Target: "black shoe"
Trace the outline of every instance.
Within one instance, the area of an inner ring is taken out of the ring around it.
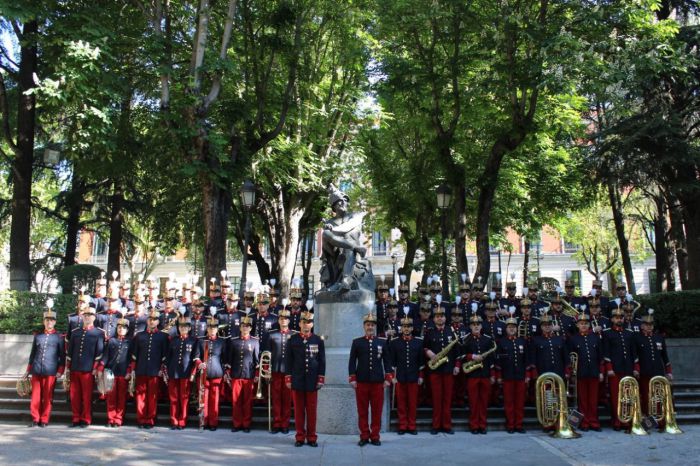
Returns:
[[[454,430],[452,429],[443,429],[443,431],[442,432],[449,435],[454,435]]]
[[[596,432],[600,432],[603,430],[599,427],[593,427],[590,429]]]
[[[381,446],[381,441],[379,440],[372,440],[371,443],[372,445],[377,446]]]
[[[113,423],[112,428],[120,428],[121,426],[122,425],[116,424],[118,423]]]
[[[487,430],[485,429],[480,429],[479,433],[483,435],[486,435],[487,434]]]
[[[314,448],[318,447],[318,443],[315,441],[310,441],[306,443],[311,447],[315,447]]]
[[[155,426],[150,424],[145,424],[144,427],[145,429],[150,430]]]
[[[289,429],[287,428],[283,428],[279,430],[281,433],[285,434],[289,434]]]
[[[517,430],[516,428],[516,432],[517,432],[521,434],[525,434],[526,432],[527,431],[523,428],[518,428]]]
[[[238,432],[242,430],[241,428],[237,427],[232,427],[231,430],[231,432]]]
[[[216,426],[211,426],[210,425],[209,430],[213,432],[214,431],[216,431],[218,427]]]
[[[440,432],[436,429],[431,429],[430,433],[432,434],[430,435],[436,435]]]
[[[48,426],[48,423],[40,422],[39,425],[39,427],[44,428]]]
[[[138,429],[144,429],[145,425],[143,424],[138,424]]]
[[[514,434],[515,432],[515,430],[513,429],[507,429],[507,433],[510,434]]]
[[[294,445],[296,447],[302,447],[304,444],[304,442],[300,441],[296,441]]]
[[[589,430],[589,428],[587,427],[581,427],[580,430],[584,432],[590,431]]]
[[[477,429],[472,429],[471,432],[471,434],[475,435],[479,434],[479,430]]]
[[[171,425],[170,428],[170,430],[178,430],[179,428],[179,427],[175,425]]]
[[[243,432],[246,433],[250,433],[251,429],[249,428],[243,428]]]
[[[39,427],[40,423],[38,422],[33,421],[28,427]]]
[[[73,428],[78,427],[80,426],[80,422],[74,422],[68,427]]]
[[[86,428],[90,425],[88,423],[83,421],[84,422],[81,422],[79,427],[82,428]]]
[[[358,446],[362,447],[368,444],[370,440],[362,439],[358,442]]]
[[[417,435],[417,430],[409,430],[408,433],[412,435]]]
[[[400,430],[396,433],[399,435],[403,435],[407,432],[404,430]]]
[[[621,428],[618,426],[614,426],[613,429],[615,431],[620,431]]]
[[[281,429],[277,428],[273,428],[270,430],[270,434],[276,434],[281,432]]]

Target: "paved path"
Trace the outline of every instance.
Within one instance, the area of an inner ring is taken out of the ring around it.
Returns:
[[[282,465],[286,464],[325,465],[353,465],[402,464],[408,466],[457,465],[476,464],[517,465],[684,465],[698,464],[700,457],[700,426],[687,426],[684,435],[676,436],[654,433],[646,437],[636,437],[609,430],[600,433],[588,432],[579,440],[555,440],[538,431],[525,434],[510,434],[498,432],[475,436],[465,432],[458,432],[452,436],[441,434],[434,436],[424,433],[414,436],[389,433],[383,435],[381,447],[369,445],[361,448],[356,445],[357,437],[320,435],[318,448],[305,447],[295,448],[293,435],[269,434],[265,432],[235,433],[222,429],[215,432],[199,432],[195,430],[173,431],[163,428],[143,431],[133,427],[124,427],[119,430],[96,426],[85,429],[71,429],[62,425],[53,425],[43,429],[10,423],[0,423],[0,465],[49,465],[66,464],[89,465],[111,464],[141,466],[145,461],[163,465],[186,464],[190,465],[209,464]]]

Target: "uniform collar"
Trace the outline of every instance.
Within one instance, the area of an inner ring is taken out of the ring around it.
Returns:
[[[409,341],[413,339],[412,335],[407,336],[403,335],[402,336],[402,337],[404,341]]]
[[[290,332],[290,330],[289,329],[285,330],[281,330],[280,328],[280,333],[283,334],[289,334]]]
[[[584,336],[589,336],[587,335],[591,334],[591,330],[590,328],[588,329],[584,332],[579,332],[579,335]]]
[[[248,340],[250,339],[250,335],[246,336],[241,336],[241,339],[244,340]]]
[[[84,325],[83,329],[86,330],[90,330],[94,328],[94,325],[92,325],[85,327]]]
[[[647,337],[649,337],[653,335],[653,332],[649,331],[646,331],[642,330],[643,335]]]
[[[43,334],[52,334],[56,333],[55,327],[54,329],[50,330],[44,330]]]
[[[310,338],[313,334],[312,332],[307,333],[309,334],[305,334],[301,332],[299,334],[302,338],[306,340],[306,339]]]

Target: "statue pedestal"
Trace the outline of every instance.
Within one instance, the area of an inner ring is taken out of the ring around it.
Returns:
[[[315,325],[314,332],[324,338],[326,354],[326,369],[325,386],[318,392],[317,432],[327,434],[359,434],[355,392],[348,382],[348,361],[352,339],[363,335],[362,317],[375,309],[375,294],[364,289],[345,292],[320,292],[315,295]],[[382,432],[389,428],[389,413],[390,391],[385,389],[385,398],[382,419]]]

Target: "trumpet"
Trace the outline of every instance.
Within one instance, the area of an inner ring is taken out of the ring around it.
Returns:
[[[671,385],[667,378],[663,376],[655,376],[649,382],[649,392],[648,409],[649,415],[659,422],[663,420],[665,424],[664,432],[670,434],[682,434],[683,432],[677,424],[675,411],[672,398]]]
[[[619,394],[617,406],[617,415],[620,422],[625,423],[631,423],[631,433],[637,435],[649,435],[641,424],[642,414],[641,409],[640,392],[637,380],[631,376],[625,376],[619,382]]]
[[[535,390],[536,396],[536,404],[538,420],[544,428],[555,426],[555,430],[551,435],[557,438],[568,439],[580,437],[580,434],[574,431],[567,419],[568,413],[568,406],[565,391],[565,384],[562,378],[554,372],[547,372],[538,377]]]
[[[268,417],[268,430],[271,431],[271,408],[270,385],[272,375],[271,362],[271,358],[272,356],[270,351],[263,351],[260,356],[260,361],[258,377],[258,383],[256,393],[256,399],[262,399],[262,383],[263,379],[267,379]]]

